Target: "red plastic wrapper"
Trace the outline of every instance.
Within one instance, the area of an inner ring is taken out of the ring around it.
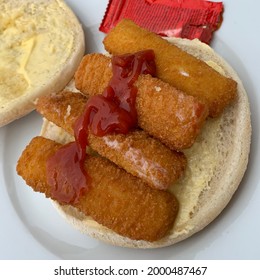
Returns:
[[[99,29],[104,33],[108,33],[121,19],[125,18],[133,20],[138,25],[162,36],[173,37],[178,37],[191,39],[198,38],[203,42],[209,44],[212,38],[213,32],[219,28],[222,22],[223,6],[223,2],[213,2],[201,0],[110,0],[104,17]]]

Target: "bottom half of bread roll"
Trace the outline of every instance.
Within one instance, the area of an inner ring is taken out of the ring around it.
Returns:
[[[177,39],[173,42],[182,48],[198,57],[221,69],[225,75],[234,79],[238,84],[238,97],[234,103],[226,109],[220,117],[207,120],[203,128],[201,133],[192,147],[183,151],[187,158],[188,164],[184,176],[176,183],[170,187],[170,192],[172,192],[179,202],[179,209],[177,217],[172,228],[165,236],[158,240],[153,242],[141,240],[134,240],[128,237],[122,236],[108,228],[99,224],[90,217],[83,214],[72,206],[65,206],[54,202],[55,206],[61,215],[70,223],[82,232],[100,240],[119,246],[138,248],[157,248],[171,245],[185,239],[204,228],[218,216],[232,198],[242,179],[247,167],[248,159],[250,148],[251,132],[250,111],[247,95],[239,78],[232,68],[210,48],[198,42],[197,40],[193,41]],[[71,140],[70,136],[62,129],[52,123],[45,120],[42,128],[41,135],[61,143],[65,143]]]

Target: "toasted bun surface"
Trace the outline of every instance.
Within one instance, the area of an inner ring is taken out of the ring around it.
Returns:
[[[73,76],[80,61],[83,56],[85,48],[84,43],[84,34],[81,26],[77,18],[68,6],[61,0],[0,0],[0,7],[0,101],[1,105],[0,110],[0,127],[28,113],[34,109],[34,102],[42,95],[51,93],[63,89]]]
[[[187,238],[205,227],[218,216],[228,203],[236,190],[243,176],[247,166],[249,152],[250,148],[251,132],[250,110],[246,92],[239,78],[233,69],[208,46],[196,40],[191,41],[184,39],[171,39],[173,43],[195,56],[205,61],[217,70],[237,81],[238,85],[238,99],[230,106],[229,106],[219,118],[212,119],[208,119],[201,134],[198,138],[195,144],[191,148],[184,151],[188,159],[188,167],[185,176],[176,184],[170,189],[177,197],[180,203],[180,210],[176,221],[174,227],[168,235],[157,242],[135,241],[118,235],[106,228],[98,224],[89,217],[84,216],[72,207],[68,206],[61,206],[57,203],[54,203],[61,215],[79,230],[93,237],[115,245],[127,247],[140,248],[155,248],[171,245]],[[44,121],[41,134],[46,137],[50,138],[63,143],[72,139],[65,132],[48,121]]]

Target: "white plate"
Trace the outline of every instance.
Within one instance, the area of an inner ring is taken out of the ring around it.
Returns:
[[[83,235],[72,228],[59,216],[49,200],[45,199],[43,195],[35,193],[25,185],[24,181],[16,175],[15,169],[17,160],[25,146],[31,138],[39,133],[42,119],[35,112],[0,129],[0,148],[1,152],[0,179],[0,259],[260,259],[260,221],[259,217],[260,209],[259,135],[260,81],[260,43],[259,36],[260,24],[259,18],[260,2],[255,0],[246,1],[242,0],[224,0],[225,9],[223,24],[215,36],[212,46],[218,52],[235,68],[244,83],[251,103],[253,134],[249,166],[241,185],[229,205],[219,217],[204,230],[192,237],[176,245],[167,248],[152,250],[135,250],[110,246]],[[69,0],[67,1],[78,16],[84,27],[88,52],[102,51],[102,42],[103,35],[97,30],[105,11],[107,0]]]

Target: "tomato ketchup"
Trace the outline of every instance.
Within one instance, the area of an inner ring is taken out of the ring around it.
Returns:
[[[149,74],[155,77],[156,73],[155,56],[153,50],[146,50],[135,53],[117,56],[112,57],[112,69],[113,75],[108,85],[102,94],[91,97],[87,103],[84,112],[76,121],[74,127],[74,133],[75,141],[64,146],[60,149],[51,157],[47,160],[47,182],[51,187],[52,193],[52,197],[61,203],[77,203],[79,199],[91,187],[91,178],[87,173],[84,167],[84,164],[87,157],[86,149],[88,145],[88,136],[89,132],[97,136],[101,137],[108,134],[117,133],[126,134],[137,126],[137,114],[135,104],[137,92],[137,87],[134,85],[140,74]]]

